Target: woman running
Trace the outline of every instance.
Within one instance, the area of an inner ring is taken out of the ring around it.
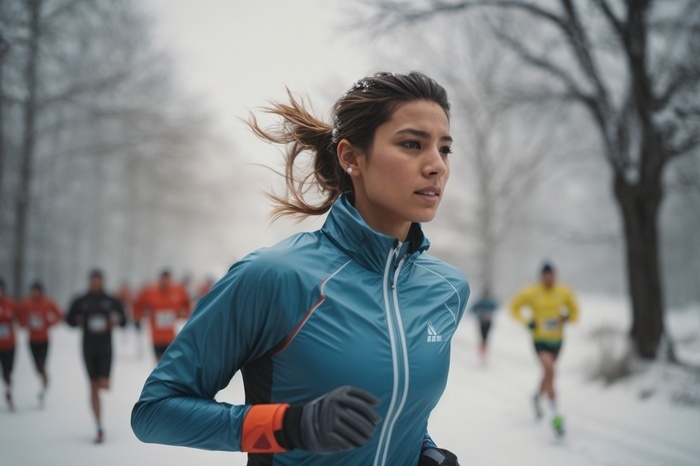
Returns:
[[[427,434],[428,417],[442,395],[447,380],[451,339],[465,310],[470,288],[460,270],[427,254],[429,243],[419,223],[432,220],[444,195],[452,143],[447,95],[441,86],[421,72],[405,74],[380,73],[357,81],[334,105],[332,125],[315,118],[290,92],[288,103],[279,103],[267,110],[282,120],[277,128],[262,129],[253,117],[250,126],[262,139],[287,146],[286,177],[289,197],[271,196],[277,203],[276,215],[328,215],[322,229],[295,235],[271,247],[258,250],[237,262],[196,306],[192,316],[148,379],[132,413],[132,428],[141,441],[249,453],[248,465],[458,465],[455,454],[437,447]],[[217,402],[214,397],[240,369],[246,390],[245,404],[233,405]],[[303,152],[312,154],[312,171],[298,175],[297,166]]]
[[[22,300],[19,306],[21,326],[28,328],[30,349],[34,360],[35,368],[41,379],[42,386],[38,395],[40,407],[43,407],[49,383],[46,367],[49,345],[49,329],[63,320],[62,312],[53,300],[45,294],[43,284],[36,280],[31,286],[29,296]]]

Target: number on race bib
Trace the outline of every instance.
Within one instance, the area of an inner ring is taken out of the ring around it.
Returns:
[[[40,330],[44,328],[44,320],[40,314],[30,314],[29,319],[29,328],[33,330]]]
[[[176,315],[175,311],[171,310],[161,310],[156,313],[155,318],[155,324],[157,328],[165,328],[172,327],[176,320]]]
[[[90,332],[97,333],[104,333],[108,328],[107,316],[100,314],[95,314],[88,317],[87,327]]]
[[[9,338],[11,334],[11,331],[10,324],[4,323],[0,323],[0,340],[3,340]]]
[[[546,321],[545,322],[545,328],[548,330],[556,330],[558,329],[560,325],[560,321],[557,319],[550,319]]]

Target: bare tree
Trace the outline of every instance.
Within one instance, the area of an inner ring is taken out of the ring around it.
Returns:
[[[505,242],[514,237],[525,226],[518,214],[534,189],[544,177],[542,166],[550,153],[549,147],[554,135],[552,131],[535,127],[538,116],[524,108],[517,114],[511,107],[512,103],[493,84],[502,81],[513,72],[515,63],[502,55],[493,47],[484,46],[477,41],[480,34],[478,26],[472,23],[467,36],[458,40],[465,50],[448,60],[444,55],[440,61],[428,59],[434,75],[453,90],[453,108],[456,120],[453,128],[465,143],[459,145],[466,156],[466,173],[454,174],[459,178],[468,179],[468,183],[460,183],[458,189],[472,191],[459,197],[462,210],[469,205],[460,225],[475,241],[478,284],[496,293],[497,263]],[[520,118],[528,118],[533,124],[527,133],[517,130]],[[436,58],[435,49],[431,48],[428,55]],[[449,53],[454,54],[454,46]]]
[[[613,188],[622,220],[625,239],[628,287],[632,305],[633,320],[631,335],[639,355],[644,358],[655,358],[663,330],[663,298],[660,273],[658,219],[663,194],[662,173],[671,161],[696,150],[700,144],[699,100],[700,64],[698,49],[700,42],[700,3],[691,1],[670,2],[647,0],[630,0],[622,4],[601,0],[580,1],[564,0],[541,2],[523,0],[463,1],[430,0],[414,4],[389,0],[368,0],[376,29],[390,28],[399,24],[420,22],[437,15],[465,13],[476,9],[493,8],[506,14],[505,19],[516,17],[528,22],[530,29],[536,28],[547,33],[549,41],[533,43],[526,31],[514,29],[509,21],[494,21],[492,29],[500,44],[520,58],[525,69],[539,73],[550,85],[543,88],[541,83],[527,83],[522,91],[538,99],[559,99],[584,109],[597,129],[602,151],[613,174]]]
[[[212,190],[206,190],[197,173],[201,165],[210,161],[208,121],[198,102],[185,96],[173,78],[174,68],[167,55],[153,45],[150,20],[129,0],[30,0],[12,3],[12,10],[0,5],[3,33],[11,48],[3,62],[0,84],[4,124],[0,126],[0,136],[11,156],[7,169],[16,175],[4,190],[15,189],[16,199],[10,223],[0,225],[0,234],[12,255],[12,282],[16,296],[20,294],[28,272],[53,278],[61,289],[70,288],[87,267],[110,263],[123,274],[135,274],[135,267],[154,267],[153,263],[143,264],[155,248],[135,233],[146,228],[144,238],[183,238],[181,234],[194,218],[213,217]],[[120,261],[123,256],[142,259],[138,261]],[[16,139],[14,129],[23,136]],[[8,272],[4,263],[0,271]]]

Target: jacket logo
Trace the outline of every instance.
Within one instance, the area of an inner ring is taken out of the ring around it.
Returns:
[[[441,342],[442,340],[442,336],[437,333],[431,322],[428,322],[428,327],[427,332],[428,330],[427,342]]]

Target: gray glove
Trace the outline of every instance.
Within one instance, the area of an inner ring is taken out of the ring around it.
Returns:
[[[336,389],[323,396],[305,404],[290,406],[285,415],[282,428],[277,439],[279,444],[288,450],[298,448],[319,453],[330,453],[351,450],[364,444],[371,436],[380,420],[379,416],[374,409],[380,403],[373,395],[357,388],[344,386]]]

